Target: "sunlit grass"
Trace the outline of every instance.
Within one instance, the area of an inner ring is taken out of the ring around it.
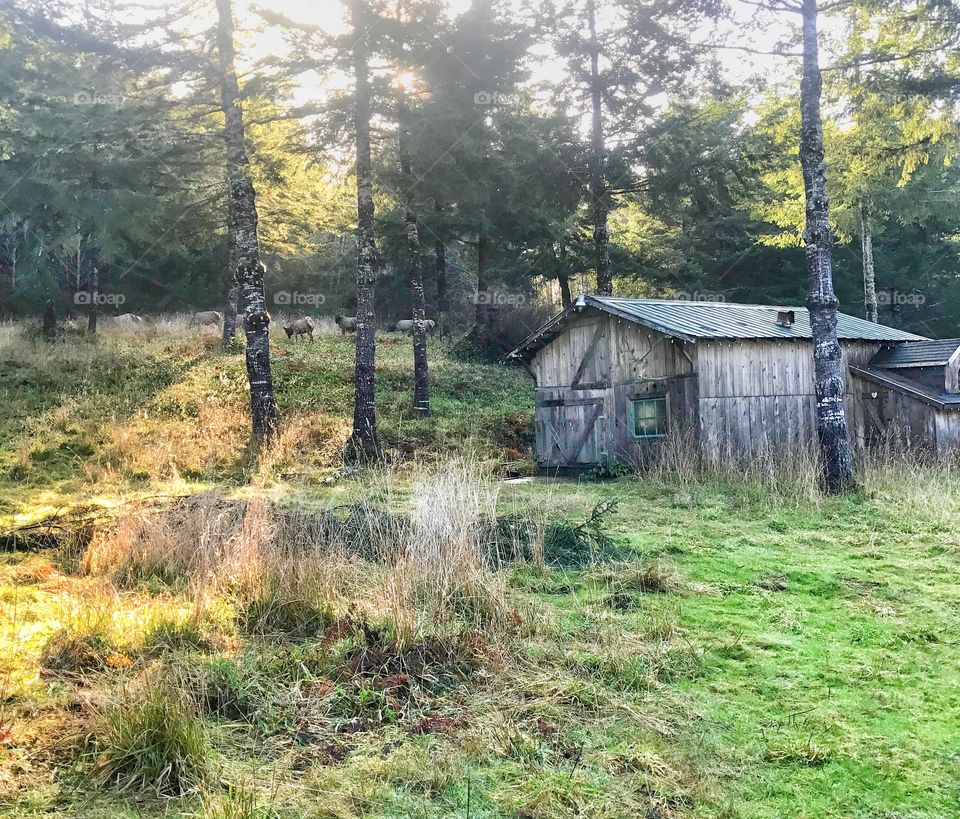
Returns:
[[[637,817],[907,816],[940,819],[955,812],[960,616],[960,475],[954,466],[892,451],[862,462],[859,493],[839,499],[816,496],[808,469],[795,482],[759,460],[741,473],[693,470],[682,456],[650,473],[606,482],[502,485],[497,480],[529,433],[530,386],[513,371],[455,362],[434,347],[435,418],[425,423],[409,417],[409,340],[388,337],[380,344],[382,418],[395,468],[377,474],[342,471],[336,454],[349,426],[351,339],[325,336],[312,346],[276,341],[276,374],[286,427],[278,445],[255,461],[246,450],[243,364],[171,326],[151,338],[117,337],[73,349],[33,347],[19,329],[0,328],[0,385],[26,390],[2,415],[5,523],[21,525],[70,506],[96,522],[90,543],[65,540],[60,549],[0,554],[0,813],[13,816],[394,817],[424,816]],[[504,552],[477,551],[478,535],[497,520],[525,521],[538,544]],[[592,540],[575,534],[596,508],[609,508]],[[331,536],[330,517],[354,523]]]
[[[352,415],[353,338],[323,332],[310,344],[273,337],[274,376],[284,424],[278,443],[255,459],[249,451],[248,391],[242,354],[221,354],[215,338],[198,335],[180,319],[163,323],[163,332],[118,332],[108,329],[94,340],[77,333],[64,343],[48,344],[32,336],[26,324],[0,326],[0,408],[0,519],[18,523],[39,518],[80,501],[160,494],[186,494],[204,487],[298,482],[313,485],[337,480]],[[529,468],[532,396],[525,376],[518,371],[451,360],[440,341],[431,342],[434,417],[425,420],[412,417],[412,352],[407,337],[387,334],[378,339],[378,387],[382,439],[393,462],[475,452],[495,462]]]

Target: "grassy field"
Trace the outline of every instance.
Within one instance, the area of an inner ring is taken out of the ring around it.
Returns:
[[[339,455],[350,428],[353,396],[352,376],[353,338],[329,333],[310,344],[274,338],[273,369],[285,430],[276,447],[257,465],[248,453],[248,395],[242,354],[220,355],[216,338],[173,327],[152,335],[119,333],[91,341],[79,333],[52,347],[35,339],[25,326],[5,325],[0,330],[0,521],[42,516],[84,499],[93,503],[158,493],[175,494],[227,485],[242,487],[254,482],[261,492],[280,481],[283,490],[329,484],[341,475]],[[522,371],[489,365],[461,363],[446,356],[436,341],[431,373],[434,418],[415,419],[409,409],[412,390],[410,339],[389,333],[378,341],[378,395],[381,437],[394,463],[470,454],[508,468],[529,469],[529,446],[532,436],[532,393]]]
[[[870,463],[857,495],[822,500],[786,478],[777,489],[753,477],[630,476],[599,483],[503,483],[500,475],[527,470],[531,398],[524,376],[501,368],[452,362],[434,347],[435,418],[425,421],[407,418],[410,385],[408,343],[390,338],[382,344],[381,405],[393,466],[377,473],[343,472],[335,458],[349,410],[350,341],[326,336],[312,347],[277,342],[277,381],[288,425],[284,440],[257,465],[244,449],[242,364],[196,341],[176,336],[79,342],[51,350],[8,328],[0,343],[0,427],[6,528],[76,505],[81,518],[93,506],[113,516],[49,549],[6,552],[0,567],[0,814],[13,816],[390,817],[948,817],[960,813],[960,479],[950,467]]]

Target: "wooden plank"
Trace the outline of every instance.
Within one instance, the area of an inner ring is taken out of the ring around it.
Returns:
[[[596,350],[604,335],[605,328],[603,323],[598,323],[591,339],[579,363],[579,365],[570,383],[571,389],[577,389],[580,384],[587,369],[593,362]]]

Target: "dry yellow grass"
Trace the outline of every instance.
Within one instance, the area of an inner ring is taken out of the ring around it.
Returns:
[[[503,629],[509,612],[503,577],[483,539],[496,520],[497,484],[477,466],[462,462],[439,466],[416,482],[404,502],[394,494],[392,475],[381,475],[379,493],[385,503],[362,499],[345,513],[334,508],[306,510],[272,506],[263,499],[229,500],[216,492],[190,497],[160,508],[144,505],[97,532],[84,557],[83,568],[88,574],[109,577],[126,588],[154,580],[186,588],[197,604],[221,595],[231,596],[241,608],[268,598],[272,604],[295,603],[307,605],[311,611],[338,614],[353,611],[388,625],[397,642],[407,644],[427,635],[466,628]]]

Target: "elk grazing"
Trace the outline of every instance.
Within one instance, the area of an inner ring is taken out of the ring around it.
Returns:
[[[413,333],[414,328],[414,320],[400,320],[394,325],[392,329],[397,332]],[[436,326],[436,321],[428,319],[424,321],[424,325],[425,331],[431,335]]]
[[[200,327],[214,325],[220,325],[223,319],[223,314],[217,311],[201,311],[192,315],[190,322],[190,327],[198,326]]]
[[[356,332],[357,328],[357,317],[345,317],[338,313],[335,317],[335,322],[340,328],[343,335],[347,334],[349,332]]]
[[[285,326],[284,329],[288,338],[294,338],[308,337],[311,342],[313,341],[313,334],[315,327],[315,323],[309,315],[293,320],[289,326]]]

